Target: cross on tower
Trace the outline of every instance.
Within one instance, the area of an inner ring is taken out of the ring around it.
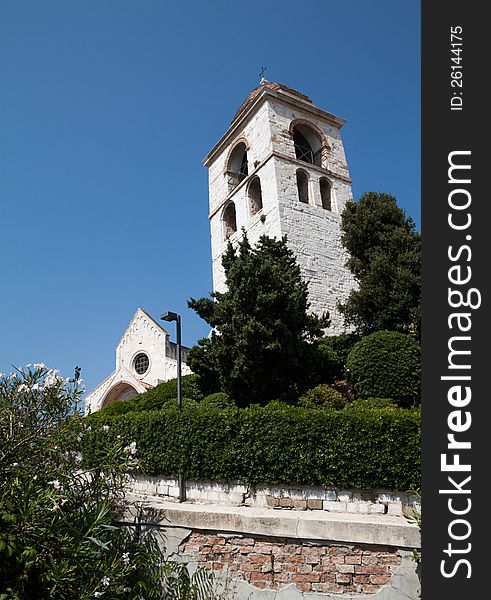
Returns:
[[[264,74],[267,68],[262,66],[259,74],[260,82],[261,84],[265,78],[264,79]]]

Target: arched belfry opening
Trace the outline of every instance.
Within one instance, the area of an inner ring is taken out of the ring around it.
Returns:
[[[229,202],[225,208],[223,214],[224,239],[227,240],[237,231],[236,210],[234,202]]]
[[[303,203],[309,204],[309,179],[308,174],[304,171],[300,169],[296,171],[296,176],[298,196],[299,201]]]
[[[319,180],[320,192],[322,207],[326,210],[332,211],[332,187],[331,183],[328,179],[323,177]]]
[[[302,123],[294,126],[292,132],[295,151],[295,155],[297,159],[320,167],[322,159],[322,141],[318,134],[314,130],[314,129]]]
[[[227,169],[229,193],[235,189],[248,175],[248,164],[247,149],[244,142],[240,142],[233,150],[229,159]]]
[[[261,182],[259,177],[255,176],[252,180],[249,186],[248,191],[248,196],[249,198],[251,215],[255,215],[261,210],[263,206],[262,197]]]

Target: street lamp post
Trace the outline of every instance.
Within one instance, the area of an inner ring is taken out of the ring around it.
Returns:
[[[161,319],[169,322],[176,321],[177,355],[177,396],[178,410],[182,411],[182,398],[181,375],[182,368],[181,363],[181,316],[174,312],[168,311],[161,314]],[[179,498],[179,502],[183,502],[186,498],[185,487],[185,482],[180,470],[178,474]]]

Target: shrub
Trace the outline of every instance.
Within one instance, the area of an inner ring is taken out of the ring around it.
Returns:
[[[182,400],[182,405],[183,409],[192,410],[198,408],[199,404],[195,399],[191,398],[183,397]],[[173,398],[165,401],[163,405],[161,410],[178,410],[178,403],[177,398]],[[145,407],[144,408],[140,408],[140,410],[150,410]]]
[[[174,597],[183,584],[190,592],[178,597],[189,599],[196,598],[198,580],[190,577],[186,567],[165,560],[156,535],[140,515],[132,529],[117,524],[118,501],[122,496],[125,479],[138,465],[134,455],[138,448],[133,439],[122,441],[100,425],[97,431],[90,431],[88,422],[72,412],[80,400],[81,392],[76,381],[66,382],[57,372],[49,370],[42,364],[6,378],[0,375],[0,597],[4,600],[26,598],[37,600],[48,598],[55,600],[107,597],[116,600],[158,599],[162,597],[163,586],[167,587],[170,597]],[[90,449],[91,472],[88,477],[86,450],[90,444],[85,436],[97,436],[97,445]]]
[[[103,424],[111,425],[107,435],[120,437],[126,442],[136,440],[142,468],[147,475],[175,476],[180,470],[188,480],[240,481],[249,484],[328,485],[344,488],[410,490],[420,486],[420,411],[416,409],[403,410],[375,409],[368,411],[337,411],[286,406],[282,409],[254,406],[243,409],[235,408],[221,409],[204,407],[200,410],[131,412],[126,415],[110,416],[95,412],[86,419],[93,428],[86,440],[87,456],[99,446]]]
[[[335,380],[344,379],[346,360],[352,348],[360,338],[355,334],[348,334],[344,333],[336,336],[327,336],[323,338],[317,343],[318,369],[318,377],[320,382],[327,383],[333,383]]]
[[[347,359],[347,380],[353,387],[356,394],[361,398],[377,397],[392,398],[402,405],[407,405],[418,400],[420,395],[421,360],[419,344],[410,336],[392,331],[380,331],[365,337],[355,344]]]
[[[329,408],[338,410],[343,408],[346,404],[346,400],[339,391],[326,384],[321,384],[308,391],[299,398],[299,406],[310,408]]]
[[[177,379],[172,379],[156,386],[156,387],[133,398],[134,400],[138,399],[138,402],[144,409],[153,410],[157,408],[167,400],[177,398]],[[204,397],[200,387],[199,376],[195,374],[186,375],[181,378],[181,387],[182,397],[190,398],[198,402]]]
[[[118,402],[114,402],[103,409],[104,414],[110,415],[125,414],[131,411],[154,410],[165,408],[168,402],[177,399],[177,379],[171,379],[145,392],[134,396],[130,399]],[[202,400],[203,396],[200,386],[199,376],[193,374],[182,376],[181,383],[181,390],[184,404],[185,399],[189,403],[196,403]]]
[[[226,393],[222,392],[216,392],[204,397],[199,406],[203,408],[213,407],[222,409],[234,406],[234,403],[230,397]]]
[[[136,410],[137,403],[133,400],[136,396],[127,400],[119,401],[115,401],[110,404],[106,406],[100,411],[107,415],[114,415],[125,414],[132,411]]]
[[[265,407],[266,409],[271,410],[288,410],[288,409],[291,405],[290,403],[276,399],[269,402]]]
[[[396,409],[397,405],[395,401],[391,399],[387,398],[369,398],[365,399],[358,399],[346,405],[345,408],[347,410],[364,410],[390,408]]]

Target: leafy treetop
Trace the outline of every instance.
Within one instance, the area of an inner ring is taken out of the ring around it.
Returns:
[[[413,221],[397,204],[394,197],[385,193],[368,192],[362,195],[358,202],[348,202],[342,217],[342,243],[350,255],[347,264],[359,285],[357,290],[352,291],[346,303],[339,308],[344,314],[346,324],[354,326],[358,333],[365,335],[380,330],[393,330],[406,333],[415,333],[419,335],[420,323],[421,279],[421,239]]]
[[[227,292],[212,294],[213,298],[191,299],[188,304],[213,328],[211,337],[200,341],[190,352],[189,363],[193,371],[201,376],[201,381],[212,392],[222,389],[241,406],[253,403],[264,403],[270,400],[295,396],[304,383],[306,376],[305,362],[311,354],[311,342],[322,336],[322,329],[329,325],[328,314],[318,317],[309,313],[308,284],[303,281],[293,253],[287,246],[285,237],[280,241],[262,235],[254,249],[250,244],[245,233],[236,250],[230,243],[222,259],[226,278]]]

